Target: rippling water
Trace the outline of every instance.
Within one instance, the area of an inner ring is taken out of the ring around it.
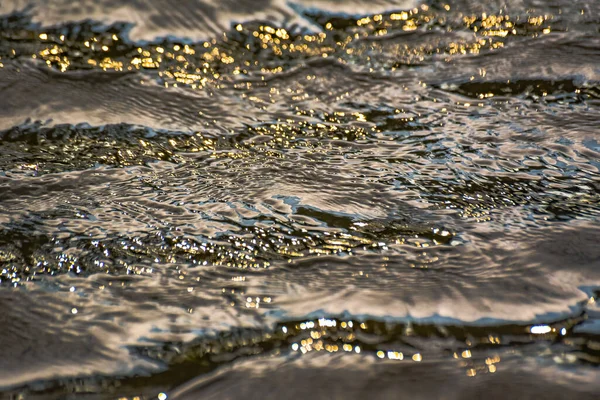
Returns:
[[[129,1],[13,0],[0,4],[0,396],[17,399],[68,398],[101,399],[378,398],[447,399],[492,398],[596,398],[600,390],[600,143],[600,2],[588,0],[425,1],[141,0]]]

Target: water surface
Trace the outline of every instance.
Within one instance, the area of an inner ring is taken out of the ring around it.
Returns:
[[[380,398],[595,398],[600,388],[600,131],[600,3],[593,1],[537,0],[425,2],[399,1],[173,1],[14,1],[0,4],[0,340],[0,394],[15,399]]]

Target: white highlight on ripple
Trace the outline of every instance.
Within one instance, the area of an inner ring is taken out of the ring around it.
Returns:
[[[552,329],[550,326],[546,325],[535,325],[537,326],[533,326],[530,328],[530,332],[533,334],[544,334],[548,333],[552,331]]]

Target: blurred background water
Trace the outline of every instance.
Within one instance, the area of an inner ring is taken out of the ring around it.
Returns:
[[[421,1],[250,0],[14,1],[0,3],[0,396],[16,399],[130,399],[409,398],[413,399],[596,398],[600,390],[600,113],[600,2],[591,0]]]

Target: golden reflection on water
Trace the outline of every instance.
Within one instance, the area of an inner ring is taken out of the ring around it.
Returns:
[[[62,35],[43,32],[37,35],[41,45],[48,44],[31,57],[43,59],[50,66],[65,72],[73,68],[79,68],[82,64],[108,71],[158,70],[158,74],[166,87],[183,85],[192,89],[201,89],[209,85],[218,87],[220,81],[236,75],[252,75],[256,69],[261,74],[278,74],[287,70],[285,59],[290,58],[335,57],[338,62],[346,64],[354,57],[367,57],[382,45],[377,41],[370,42],[371,49],[361,44],[373,38],[389,35],[396,31],[409,32],[420,30],[444,29],[453,32],[447,24],[449,7],[444,11],[435,12],[425,5],[420,8],[394,13],[373,15],[354,20],[354,24],[339,26],[333,21],[323,23],[323,32],[302,34],[288,32],[285,28],[267,25],[237,24],[233,32],[224,34],[219,40],[211,40],[196,44],[177,44],[141,46],[131,50],[125,48],[121,37],[116,34],[96,35],[84,39],[79,44]],[[392,51],[395,58],[408,64],[420,62],[434,55],[445,55],[448,62],[456,55],[477,54],[482,51],[492,51],[503,47],[510,36],[550,34],[553,15],[528,16],[526,21],[506,14],[491,14],[483,13],[479,15],[465,15],[461,18],[465,28],[473,33],[473,40],[464,39],[436,44],[414,46],[408,43],[392,47]],[[281,65],[267,66],[262,59],[256,59],[264,52],[269,55],[268,65],[278,61]],[[70,54],[73,47],[80,48],[76,61]],[[224,74],[225,70],[233,75]]]
[[[84,31],[84,38],[45,28],[36,28],[24,47],[15,46],[4,58],[30,56],[63,73],[79,70],[103,71],[118,76],[140,71],[173,94],[195,89],[210,92],[224,88],[233,90],[237,98],[268,116],[273,108],[290,100],[300,103],[318,97],[309,93],[312,85],[323,85],[317,71],[305,67],[338,64],[354,70],[384,73],[407,67],[417,67],[434,58],[447,62],[502,50],[518,37],[533,39],[561,32],[554,15],[510,15],[506,13],[457,14],[451,5],[444,5],[442,11],[423,5],[413,9],[344,20],[333,18],[319,22],[322,32],[303,32],[265,23],[236,23],[233,29],[214,39],[194,44],[164,40],[134,45],[120,33]],[[384,235],[377,220],[343,222],[334,213],[319,217],[287,213],[291,217],[303,217],[327,228],[324,232],[309,224],[280,223],[276,217],[267,217],[269,225],[243,227],[235,234],[192,240],[177,236],[170,241],[136,237],[111,240],[81,240],[99,255],[120,254],[112,265],[101,256],[93,260],[94,272],[111,275],[116,270],[126,275],[151,277],[162,274],[160,264],[168,266],[186,299],[201,296],[200,278],[185,267],[227,267],[226,283],[240,286],[216,288],[227,300],[224,304],[246,312],[263,312],[277,305],[277,292],[247,293],[253,276],[244,272],[260,273],[276,264],[282,270],[300,260],[335,255],[345,260],[364,252],[382,253],[381,269],[361,267],[344,272],[344,279],[353,278],[353,283],[372,282],[380,271],[387,271],[390,253],[414,252],[414,257],[404,260],[411,273],[427,273],[439,265],[441,251],[462,243],[459,232],[442,226],[418,226],[386,220]],[[383,148],[384,134],[423,125],[423,147],[440,145],[441,138],[428,138],[432,116],[461,115],[472,119],[489,101],[511,91],[510,80],[500,89],[486,89],[436,109],[439,99],[415,94],[414,103],[425,102],[432,112],[406,110],[396,104],[387,111],[376,110],[402,128],[397,129],[374,123],[373,109],[344,110],[337,105],[325,111],[314,104],[293,104],[287,116],[247,125],[230,138],[197,132],[153,139],[143,131],[131,145],[118,148],[119,140],[107,141],[102,146],[117,150],[104,154],[84,140],[54,146],[66,154],[95,154],[86,163],[86,168],[95,163],[124,167],[147,164],[148,160],[161,160],[204,172],[204,165],[188,155],[202,158],[202,162],[284,160],[293,149],[303,156],[352,157],[352,152],[344,150],[347,143],[369,146],[375,139]],[[389,332],[373,323],[347,319],[320,318],[281,326],[280,332],[260,332],[254,339],[197,350],[213,354],[232,352],[254,343],[278,337],[283,343],[282,349],[300,357],[313,352],[340,353],[343,357],[370,356],[381,362],[420,363],[438,363],[441,356],[426,345],[410,346],[404,339],[415,335],[410,324],[383,340]],[[510,344],[512,336],[534,343],[558,342],[576,348],[577,344],[568,338],[574,323],[570,321],[546,325],[517,326],[506,336],[491,329],[470,334],[444,335],[427,327],[419,338],[452,337],[456,342],[444,349],[442,358],[454,361],[466,376],[476,378],[502,370],[499,351]],[[465,180],[451,181],[442,178],[425,181],[421,175],[419,198],[430,199],[441,193],[446,196],[435,204],[444,210],[458,209],[461,218],[480,223],[492,222],[494,210],[528,204],[534,183],[526,180],[487,180],[480,184]],[[64,250],[58,238],[51,238],[54,253],[31,255],[31,265],[20,268],[16,251],[0,251],[2,281],[15,286],[41,275],[85,272],[78,256]],[[447,163],[458,154],[466,158],[467,150],[457,147],[435,155],[435,150],[419,151],[418,160],[440,159]],[[371,86],[357,87],[354,92],[345,89],[327,93],[333,100],[349,102]],[[494,73],[491,67],[468,71],[467,79],[474,84]],[[563,354],[552,359],[557,363],[576,362],[579,357],[594,361],[593,355]],[[43,163],[23,161],[20,170],[44,173]],[[442,33],[433,40],[414,41],[414,35],[432,31]],[[159,192],[161,186],[146,176],[139,183]],[[65,308],[71,317],[85,315],[84,307]],[[410,164],[406,159],[393,160],[391,156],[377,165],[402,164]],[[440,84],[446,94],[465,89],[454,85]],[[420,80],[414,87],[425,90],[433,86]],[[181,308],[190,314],[199,309],[184,303]],[[118,285],[111,282],[98,286],[100,292]],[[288,77],[289,85],[277,85],[279,77]],[[552,90],[540,89],[538,95],[545,99]],[[517,172],[522,166],[510,166],[501,171]],[[77,211],[74,218],[87,219],[86,213]],[[377,341],[364,340],[367,334],[377,337]],[[528,159],[529,165],[542,166],[540,162]],[[83,135],[99,134],[82,128]],[[402,136],[388,139],[402,144]],[[338,218],[333,224],[326,220],[329,216]],[[458,24],[448,23],[451,18],[458,19]],[[586,89],[576,88],[575,95]]]

